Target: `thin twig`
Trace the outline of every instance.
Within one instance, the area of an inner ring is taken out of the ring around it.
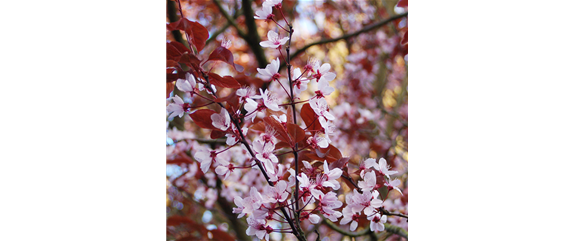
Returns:
[[[290,57],[293,59],[294,58],[305,51],[307,49],[313,46],[318,45],[334,42],[341,40],[346,39],[357,36],[361,34],[375,29],[391,22],[395,20],[404,17],[408,16],[408,12],[405,12],[405,13],[397,15],[394,16],[376,23],[369,25],[362,29],[352,33],[346,34],[336,38],[329,39],[325,39],[315,42],[308,44],[294,52]]]

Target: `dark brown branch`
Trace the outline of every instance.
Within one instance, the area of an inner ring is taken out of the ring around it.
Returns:
[[[252,0],[242,0],[242,8],[244,12],[245,20],[246,25],[248,30],[246,39],[244,38],[250,47],[254,54],[258,63],[259,68],[265,68],[268,62],[263,49],[260,45],[261,39],[258,33],[257,28],[255,21],[253,9],[251,7]]]
[[[346,34],[336,38],[330,39],[325,39],[305,45],[305,46],[295,52],[291,55],[291,59],[295,58],[297,56],[302,53],[307,49],[313,46],[318,45],[334,42],[341,40],[346,39],[357,36],[363,33],[373,30],[391,22],[397,19],[408,16],[408,12],[405,12],[405,13],[397,15],[394,16],[376,23],[369,25],[358,31],[352,33]]]
[[[236,30],[239,36],[242,38],[246,39],[247,37],[244,31],[241,29],[239,27],[235,21],[235,19],[227,13],[228,12],[224,9],[223,8],[219,0],[213,0],[213,2],[217,7],[222,15],[227,19],[228,23],[232,25]]]

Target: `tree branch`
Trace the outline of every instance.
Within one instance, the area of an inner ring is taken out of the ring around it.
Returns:
[[[268,63],[263,49],[260,45],[261,40],[257,30],[257,26],[255,22],[254,13],[251,7],[252,0],[242,0],[242,8],[244,12],[245,19],[245,23],[248,29],[247,35],[245,39],[248,44],[251,48],[255,56],[259,66],[259,68],[265,68]]]
[[[329,220],[327,219],[323,219],[323,223],[324,223],[332,229],[344,235],[352,237],[357,237],[367,235],[372,232],[369,228],[363,230],[358,232],[352,232],[344,230]],[[408,232],[405,230],[397,226],[391,225],[387,223],[384,223],[385,229],[385,231],[391,233],[396,234],[407,239],[408,241]]]
[[[222,15],[227,19],[228,23],[232,25],[236,30],[239,36],[245,39],[247,37],[244,31],[241,29],[239,27],[235,21],[235,19],[227,13],[228,12],[224,9],[223,8],[219,0],[213,0],[213,2],[217,7]]]
[[[291,59],[295,58],[297,56],[302,53],[307,49],[313,46],[318,45],[334,42],[341,40],[346,39],[357,36],[361,34],[375,29],[393,21],[400,18],[408,16],[408,12],[405,12],[405,13],[397,15],[394,16],[376,23],[369,25],[362,29],[352,33],[346,34],[336,38],[329,39],[325,39],[315,42],[311,43],[296,51],[291,55]]]

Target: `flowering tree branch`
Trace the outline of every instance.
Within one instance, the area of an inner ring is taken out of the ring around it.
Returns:
[[[322,63],[318,60],[310,60],[302,69],[293,67],[291,62],[294,55],[290,49],[293,33],[293,26],[283,13],[282,0],[265,0],[255,13],[252,0],[242,0],[242,11],[245,18],[245,29],[240,29],[235,19],[238,12],[236,1],[234,17],[229,15],[220,1],[216,0],[215,5],[227,20],[227,26],[233,25],[251,48],[258,61],[258,77],[263,81],[263,85],[258,85],[259,95],[253,93],[253,87],[232,76],[221,76],[204,67],[208,61],[224,61],[241,73],[244,68],[234,63],[229,41],[224,42],[205,59],[205,54],[199,54],[204,48],[210,32],[200,23],[185,18],[167,26],[169,30],[183,30],[187,37],[188,50],[185,44],[168,41],[167,68],[168,92],[172,81],[182,94],[168,95],[168,119],[187,115],[201,128],[212,130],[210,136],[215,141],[201,144],[194,135],[174,131],[172,136],[177,140],[184,138],[192,141],[168,148],[168,163],[191,164],[185,178],[198,177],[206,188],[200,190],[206,194],[199,196],[208,200],[205,205],[211,208],[216,201],[221,207],[222,212],[231,220],[237,213],[238,222],[230,225],[238,232],[242,232],[240,217],[247,215],[248,228],[244,231],[247,236],[268,240],[271,233],[291,233],[300,241],[307,240],[303,227],[306,222],[319,225],[350,224],[347,234],[368,236],[372,239],[377,239],[376,233],[386,231],[387,214],[405,217],[384,210],[383,203],[387,198],[389,191],[381,195],[378,190],[385,187],[387,191],[395,190],[403,195],[399,186],[403,180],[389,177],[398,173],[383,159],[368,158],[361,164],[359,178],[342,175],[349,161],[335,145],[346,145],[331,139],[336,133],[336,119],[348,116],[354,132],[364,136],[371,136],[376,133],[362,134],[360,130],[367,130],[380,113],[371,113],[368,109],[357,110],[361,116],[357,120],[352,108],[342,114],[336,109],[331,109],[326,98],[336,90],[328,84],[337,77],[329,63]],[[266,41],[260,41],[255,19],[266,21],[271,28],[279,28],[279,33],[274,30],[268,30]],[[356,188],[345,194],[346,207],[340,199],[340,177],[346,178]],[[262,48],[278,49],[278,56],[268,65]],[[169,159],[174,154],[188,152],[190,146],[195,160]],[[374,29],[377,25],[369,25],[363,30],[324,42],[332,42]],[[354,233],[360,222],[362,227],[365,218],[371,222],[368,230]],[[306,100],[299,100],[299,96],[306,90],[314,93]],[[287,74],[281,75],[279,71],[281,62],[287,67]],[[375,147],[377,152],[389,154],[387,148]],[[278,86],[267,89],[271,82],[277,82]],[[297,124],[297,116],[304,122],[303,127]],[[237,195],[246,192],[245,188],[249,189],[249,196]],[[258,137],[252,138],[248,131],[257,133]],[[195,176],[199,169],[206,175]],[[320,215],[329,220],[322,223]],[[359,87],[357,97],[364,92]],[[311,82],[314,89],[306,89]],[[299,112],[296,104],[303,104]],[[240,239],[245,239],[244,235],[235,235]],[[225,135],[225,146],[220,139]],[[289,87],[285,86],[286,75]],[[338,232],[342,229],[330,227]],[[236,206],[232,208],[231,198]],[[390,46],[384,46],[386,52]]]
[[[242,131],[239,131],[240,138],[240,142],[244,145],[249,153],[264,176],[268,184],[273,187],[274,183],[270,181],[270,177],[269,176],[263,167],[260,160],[258,159],[248,143],[247,142],[245,137]],[[304,236],[298,231],[301,229],[296,228],[294,223],[286,211],[285,207],[281,207],[282,214],[289,224],[293,234],[297,237],[297,239],[301,241],[306,240]],[[204,73],[203,77],[207,83],[207,87],[212,90],[211,91],[216,98],[219,98],[215,90],[213,90],[209,81],[208,74]],[[241,126],[240,125],[239,120],[232,115],[229,116],[231,120],[238,130],[241,130]],[[220,108],[226,108],[220,103],[216,103],[222,107]]]

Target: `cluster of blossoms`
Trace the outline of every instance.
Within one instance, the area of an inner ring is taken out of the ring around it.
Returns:
[[[380,208],[383,206],[383,201],[379,197],[379,192],[376,190],[381,187],[381,181],[387,187],[389,191],[394,189],[398,191],[402,194],[401,190],[396,186],[401,183],[399,180],[387,181],[390,177],[390,175],[396,174],[398,171],[392,171],[388,169],[387,163],[384,158],[380,158],[378,164],[374,158],[370,158],[365,161],[361,167],[360,174],[363,180],[358,182],[358,186],[361,190],[354,189],[352,194],[346,194],[346,202],[347,206],[343,209],[343,219],[341,220],[341,224],[346,224],[351,222],[350,228],[352,232],[357,228],[358,222],[362,212],[370,222],[370,229],[374,231],[384,231],[384,224],[387,220],[387,216],[383,214]],[[372,168],[373,170],[368,170]]]
[[[301,68],[292,68],[289,58],[283,57],[283,46],[290,42],[293,31],[292,27],[283,16],[287,26],[281,26],[276,20],[272,9],[282,10],[281,0],[265,0],[254,18],[274,22],[288,34],[282,37],[277,31],[268,30],[267,39],[259,43],[262,47],[277,50],[281,56],[274,59],[264,68],[257,68],[258,77],[265,82],[276,84],[267,88],[248,86],[234,88],[211,84],[209,74],[202,69],[186,74],[186,79],[177,79],[176,86],[183,94],[184,99],[176,95],[169,99],[167,110],[169,118],[182,117],[187,114],[203,128],[212,129],[212,139],[225,138],[225,145],[212,149],[193,140],[197,136],[171,131],[171,138],[179,142],[167,154],[183,156],[191,160],[185,176],[189,178],[201,173],[206,186],[196,190],[196,196],[205,201],[206,207],[212,207],[220,195],[236,204],[232,211],[240,218],[247,216],[248,227],[245,233],[258,239],[269,240],[269,235],[274,232],[289,232],[301,239],[301,222],[306,221],[315,224],[322,222],[322,218],[342,224],[350,224],[350,230],[355,232],[361,219],[370,220],[370,230],[377,232],[386,230],[384,224],[388,218],[383,209],[384,198],[380,198],[379,187],[403,193],[399,188],[400,180],[389,178],[399,172],[390,170],[385,159],[381,158],[378,162],[372,158],[365,160],[358,171],[360,179],[351,193],[344,193],[338,180],[343,176],[355,184],[346,171],[347,163],[342,164],[336,161],[344,158],[334,156],[334,145],[342,144],[333,140],[338,128],[335,123],[346,111],[331,110],[326,100],[335,90],[330,84],[336,77],[330,64],[312,60]],[[377,116],[363,108],[358,123],[373,121]],[[302,127],[297,124],[296,104],[303,104],[299,115],[303,120]],[[287,66],[287,78],[280,74],[281,60],[285,61]],[[310,89],[316,90],[305,100],[296,97]],[[279,229],[277,223],[289,224],[290,230]],[[224,104],[227,98],[236,98],[236,104]],[[217,104],[216,110],[200,108]],[[191,157],[187,157],[185,150],[191,150]],[[289,57],[289,45],[284,49]],[[225,42],[223,48],[229,47],[229,42]],[[219,97],[225,93],[229,97]],[[217,185],[225,180],[225,185]],[[228,89],[233,89],[230,95]]]

